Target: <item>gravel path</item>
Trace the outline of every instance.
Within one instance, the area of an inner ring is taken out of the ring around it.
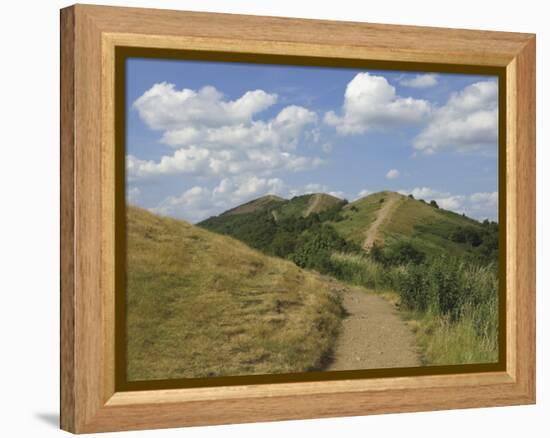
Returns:
[[[372,293],[359,288],[350,288],[343,292],[344,306],[348,314],[343,321],[343,326],[333,354],[333,359],[327,370],[329,371],[403,367],[412,367],[420,365],[416,349],[415,337],[413,333],[403,320],[399,317],[394,306],[384,299]]]

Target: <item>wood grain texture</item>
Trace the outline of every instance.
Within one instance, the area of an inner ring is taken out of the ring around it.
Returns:
[[[535,367],[536,289],[536,147],[536,77],[536,43],[533,37],[526,44],[516,59],[516,81],[517,95],[515,120],[516,130],[516,159],[514,163],[516,173],[514,189],[517,203],[516,211],[515,247],[517,256],[514,261],[517,265],[515,283],[512,289],[516,291],[516,370],[516,380],[520,382],[526,394],[535,400]]]
[[[212,14],[76,5],[61,12],[61,181],[61,365],[61,428],[76,433],[87,432],[369,414],[533,403],[535,398],[535,46],[534,36],[525,34],[444,29],[218,14]],[[507,116],[507,372],[257,385],[114,393],[114,50],[116,45],[128,46],[359,59],[507,67]]]
[[[60,379],[61,383],[60,402],[60,417],[61,427],[66,430],[75,430],[74,414],[75,398],[75,354],[74,350],[75,342],[75,309],[74,264],[75,260],[74,245],[75,240],[74,229],[74,149],[75,145],[74,130],[75,107],[74,102],[74,76],[75,70],[74,47],[75,43],[74,24],[74,9],[66,9],[61,12],[60,83],[60,138],[61,142],[60,159],[60,225],[61,231],[60,254],[60,312],[61,316],[60,327],[61,346],[60,351]]]
[[[204,39],[216,42],[234,42],[237,50],[248,51],[247,46],[251,47],[253,53],[262,53],[257,50],[274,50],[278,47],[283,47],[287,55],[294,49],[307,46],[312,50],[309,55],[359,58],[362,54],[370,59],[410,61],[506,66],[521,49],[528,35],[519,33],[498,32],[360,23],[273,17],[262,17],[231,14],[221,14],[145,9],[77,5],[105,32],[136,35],[154,35],[159,39],[185,36],[199,41]]]

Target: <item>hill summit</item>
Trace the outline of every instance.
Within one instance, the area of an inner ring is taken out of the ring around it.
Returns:
[[[326,193],[319,193],[297,196],[289,200],[272,195],[264,196],[202,221],[198,225],[211,231],[232,236],[269,254],[288,256],[286,250],[281,252],[281,243],[290,248],[300,244],[312,232],[318,233],[321,226],[325,236],[332,233],[335,240],[340,239],[368,252],[374,245],[380,246],[406,240],[414,245],[428,256],[435,256],[443,254],[460,256],[475,251],[476,246],[459,236],[465,230],[471,236],[487,234],[488,228],[474,219],[441,208],[434,202],[429,202],[391,191],[382,191],[365,196],[350,203]],[[296,240],[292,245],[290,239]]]

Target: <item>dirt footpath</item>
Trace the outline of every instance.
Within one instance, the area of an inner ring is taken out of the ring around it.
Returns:
[[[328,366],[327,371],[404,367],[411,367],[420,365],[416,350],[415,337],[413,333],[403,320],[399,317],[393,305],[379,296],[360,288],[350,288],[343,293],[343,304],[348,314],[343,321],[342,331],[338,339],[333,355],[333,362]]]
[[[382,224],[388,220],[394,212],[399,204],[400,198],[396,193],[389,193],[386,197],[382,206],[379,210],[375,219],[365,233],[365,239],[363,245],[363,249],[367,251],[374,245],[374,243],[380,241],[379,230]]]

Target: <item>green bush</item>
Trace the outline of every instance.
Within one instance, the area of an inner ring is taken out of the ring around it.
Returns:
[[[495,267],[492,265],[483,267],[469,264],[454,258],[446,257],[441,257],[428,264],[414,265],[409,265],[400,272],[398,288],[403,304],[413,311],[430,311],[448,317],[452,323],[463,317],[467,309],[475,309],[479,314],[476,324],[480,332],[485,332],[493,330],[485,325],[495,311],[498,292],[498,279]]]
[[[467,243],[475,247],[479,246],[483,241],[481,232],[477,229],[472,226],[466,227],[458,227],[452,231],[449,238],[453,241],[459,243]]]
[[[369,252],[369,256],[375,261],[382,264],[386,267],[410,264],[419,264],[423,262],[426,257],[424,253],[414,246],[410,241],[400,240],[383,247],[374,243]]]

